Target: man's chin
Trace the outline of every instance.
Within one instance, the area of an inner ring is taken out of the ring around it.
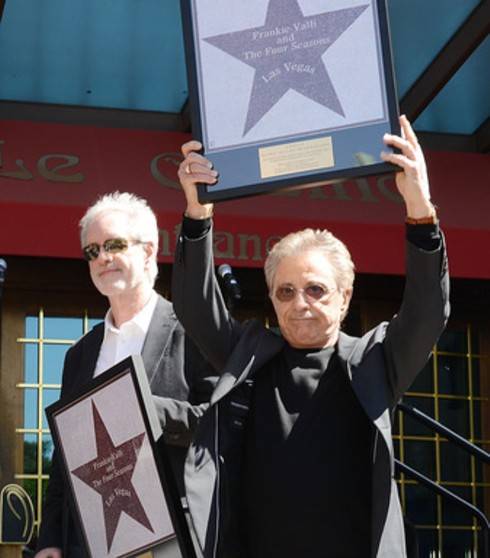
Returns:
[[[321,335],[312,335],[310,336],[306,334],[303,335],[299,332],[295,332],[295,334],[291,336],[283,333],[283,337],[288,343],[291,347],[299,349],[318,349],[327,347],[335,344],[337,336]]]
[[[119,295],[124,292],[125,286],[117,283],[109,284],[101,284],[99,283],[96,287],[100,293],[104,296],[108,297],[115,296]]]

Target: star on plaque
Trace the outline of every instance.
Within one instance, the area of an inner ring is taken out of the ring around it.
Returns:
[[[119,445],[115,446],[99,413],[92,400],[92,408],[96,441],[97,455],[94,459],[70,472],[77,477],[101,495],[103,507],[108,553],[111,547],[121,514],[124,512],[152,532],[154,532],[152,527],[131,480],[142,444],[145,436],[144,432],[126,441]]]
[[[345,116],[343,108],[321,57],[359,17],[369,5],[361,5],[308,16],[304,16],[297,0],[269,0],[265,22],[263,26],[207,37],[205,41],[256,69],[243,134],[244,135],[291,89],[324,106],[341,116]]]

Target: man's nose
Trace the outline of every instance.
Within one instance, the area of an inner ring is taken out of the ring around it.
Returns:
[[[296,292],[293,300],[292,303],[295,308],[304,308],[309,306],[309,302],[304,291],[300,290]]]
[[[110,262],[114,259],[114,255],[110,252],[106,251],[102,246],[97,257],[97,259],[104,263]]]

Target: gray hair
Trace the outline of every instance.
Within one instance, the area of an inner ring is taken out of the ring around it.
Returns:
[[[86,243],[86,237],[88,229],[92,222],[101,214],[107,212],[118,211],[126,214],[128,219],[130,230],[131,239],[145,242],[150,242],[154,244],[154,257],[150,263],[147,275],[151,285],[154,285],[158,272],[157,257],[159,236],[156,216],[148,204],[146,200],[134,194],[125,192],[121,193],[117,191],[102,196],[92,205],[86,211],[79,223],[80,229],[80,237],[82,248]]]
[[[291,233],[284,237],[273,246],[266,259],[264,266],[264,271],[267,285],[270,292],[273,286],[275,274],[280,261],[285,257],[292,256],[310,250],[317,250],[324,253],[333,267],[338,288],[345,290],[352,290],[355,276],[355,268],[349,251],[344,243],[337,238],[330,232],[326,230],[315,230],[308,228],[297,232]]]

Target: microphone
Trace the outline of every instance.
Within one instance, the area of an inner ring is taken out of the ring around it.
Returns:
[[[0,258],[0,301],[2,296],[6,273],[7,269],[7,265],[6,261],[2,258]]]
[[[229,296],[234,300],[241,300],[241,290],[237,280],[236,279],[233,274],[231,266],[228,264],[221,264],[218,268],[217,272],[222,281]]]

